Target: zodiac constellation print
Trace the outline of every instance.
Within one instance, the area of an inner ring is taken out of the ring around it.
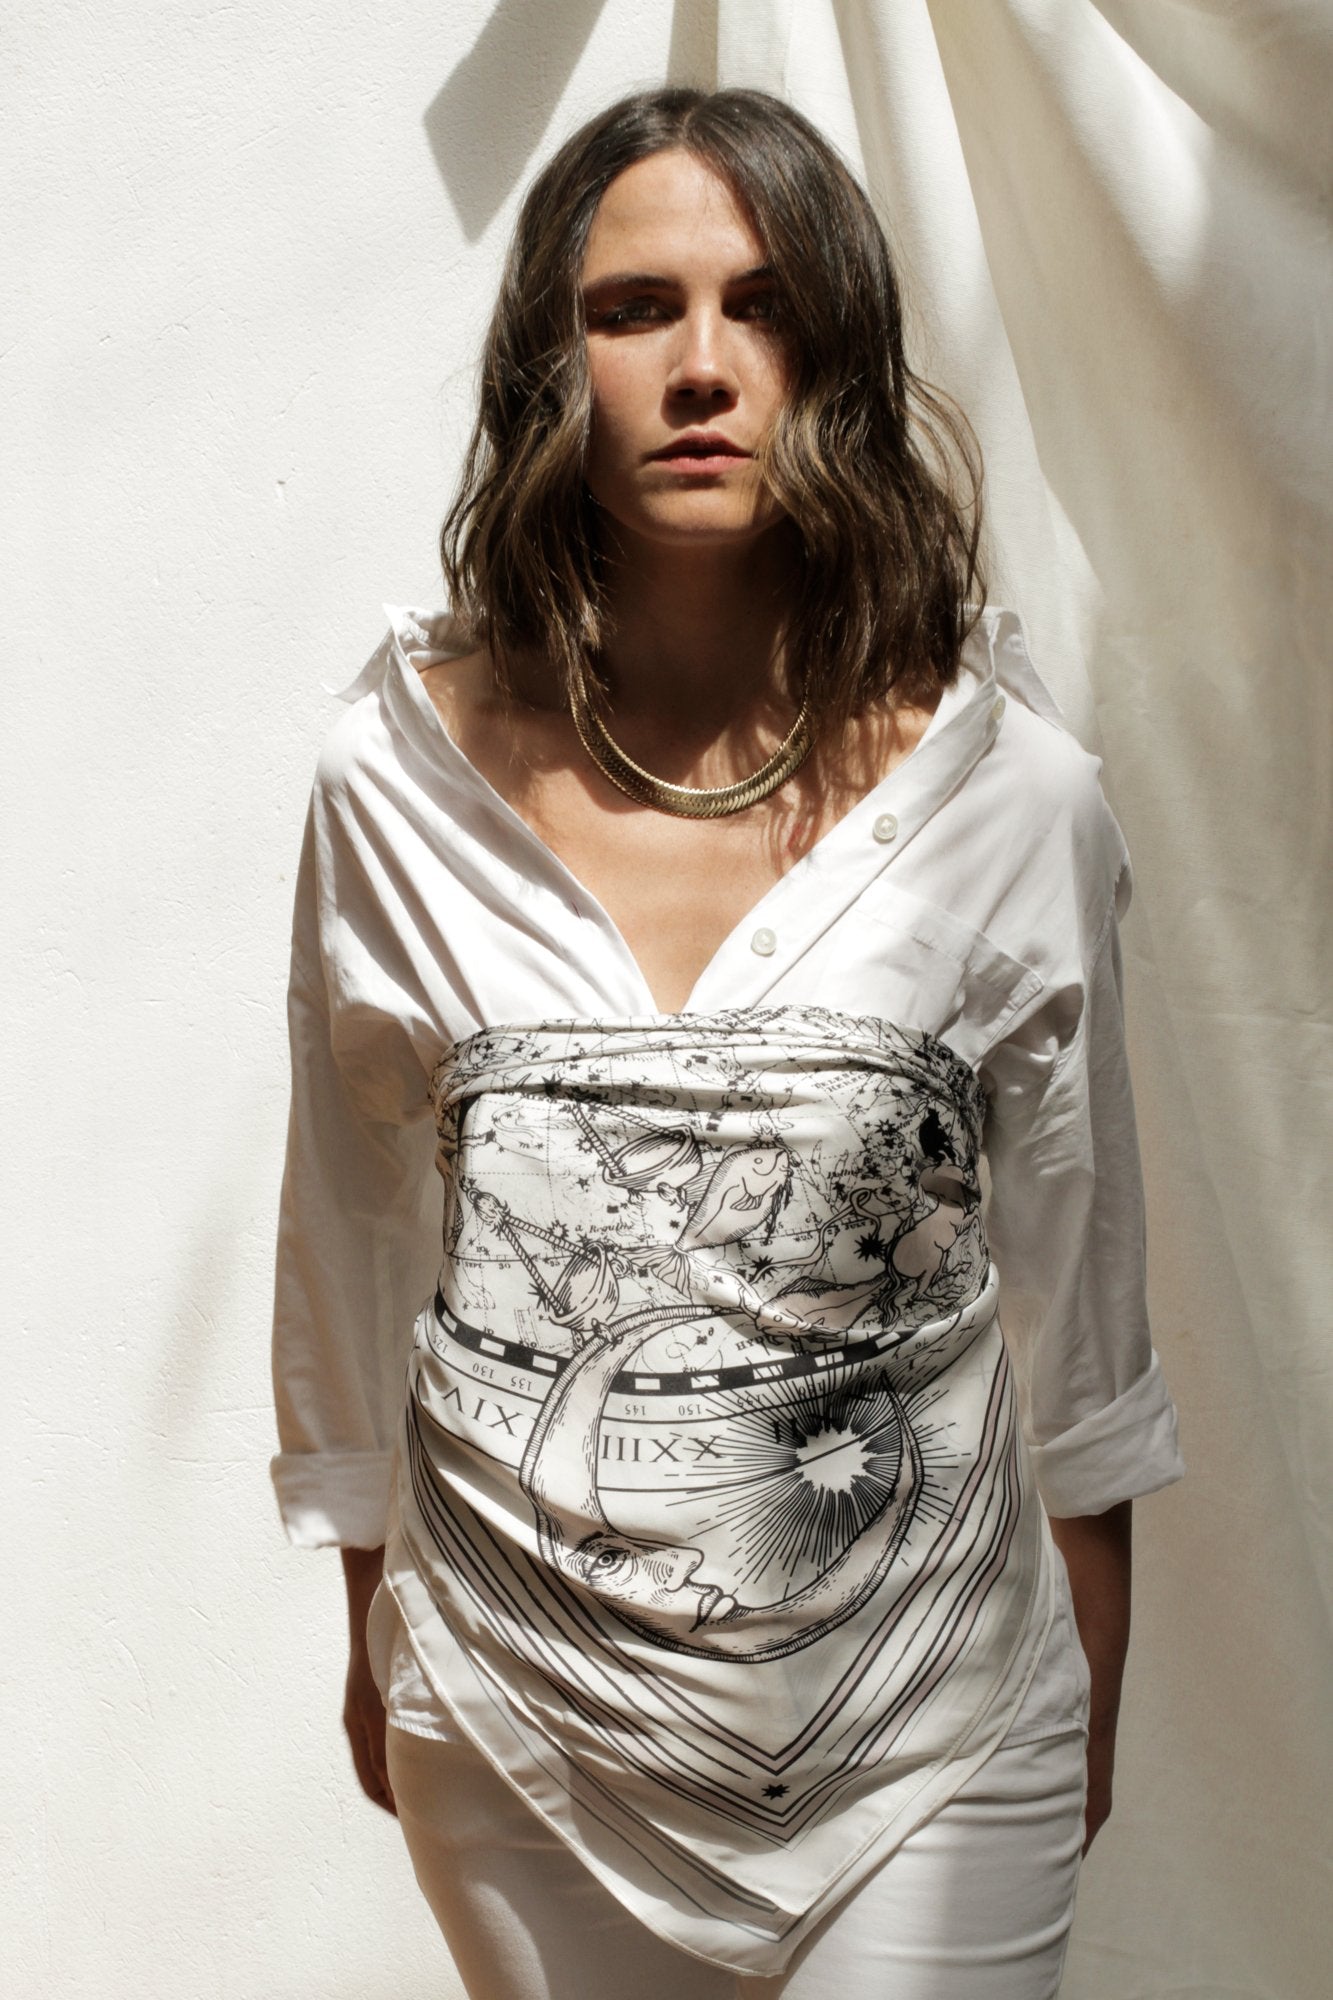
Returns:
[[[537,1302],[557,1325],[568,1328],[580,1340],[604,1327],[618,1305],[623,1262],[608,1246],[585,1237],[571,1249],[567,1241],[552,1231],[515,1217],[501,1199],[481,1188],[473,1196],[474,1210],[482,1223],[489,1226],[509,1244],[531,1280]],[[527,1238],[553,1247],[561,1260],[554,1276],[548,1276],[534,1256]]]
[[[514,1473],[533,1515],[543,1565],[656,1646],[746,1661],[809,1647],[864,1604],[893,1562],[923,1494],[923,1454],[883,1351],[972,1290],[986,1267],[971,1196],[978,1107],[964,1088],[971,1076],[942,1048],[874,1023],[883,1061],[850,1061],[809,1009],[691,1022],[699,1047],[661,1027],[623,1035],[574,1028],[483,1035],[437,1079],[441,1156],[453,1199],[443,1283],[454,1324],[521,1330],[530,1370],[551,1369],[491,1443],[495,1422],[474,1419],[472,1448],[505,1452],[507,1437],[524,1438]],[[442,1375],[431,1408],[442,1422],[465,1401]],[[804,1064],[781,1047],[785,1027],[807,1044]],[[624,1401],[631,1378],[649,1402]]]

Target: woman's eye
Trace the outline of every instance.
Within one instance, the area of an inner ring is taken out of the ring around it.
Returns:
[[[661,316],[661,308],[653,300],[632,300],[617,306],[602,309],[595,316],[592,323],[598,328],[613,329],[652,323]]]
[[[667,307],[654,298],[638,298],[624,301],[615,305],[597,308],[589,315],[589,325],[596,330],[613,331],[635,327],[659,324],[669,316]],[[782,319],[780,301],[775,293],[758,293],[744,298],[731,308],[731,316],[737,319],[771,325]]]

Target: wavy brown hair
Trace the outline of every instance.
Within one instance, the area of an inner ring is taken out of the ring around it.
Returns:
[[[985,599],[979,564],[981,461],[975,437],[955,403],[912,373],[904,354],[900,294],[889,248],[867,197],[828,142],[794,109],[761,91],[670,89],[627,96],[576,131],[540,173],[522,204],[483,355],[479,411],[457,494],[440,536],[445,579],[456,610],[490,649],[502,680],[514,653],[535,649],[551,662],[565,690],[580,665],[596,674],[607,614],[597,508],[582,478],[592,413],[580,279],[590,227],[604,189],[628,166],[661,150],[686,149],[724,179],[753,224],[774,273],[791,373],[790,394],[760,457],[760,470],[789,518],[798,548],[785,618],[786,652],[804,686],[820,735],[836,734],[849,717],[891,690],[900,701],[927,702],[956,675],[961,646]]]

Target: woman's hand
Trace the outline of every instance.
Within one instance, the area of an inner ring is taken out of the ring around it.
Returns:
[[[370,1603],[382,1575],[384,1548],[370,1550],[344,1548],[341,1552],[347,1594],[349,1629],[349,1661],[346,1680],[343,1719],[358,1780],[369,1799],[389,1813],[397,1813],[387,1773],[386,1750],[387,1720],[383,1702],[372,1673],[366,1636],[366,1624]]]
[[[1110,1813],[1116,1729],[1123,1671],[1130,1631],[1132,1502],[1125,1500],[1101,1515],[1051,1520],[1052,1535],[1067,1565],[1079,1637],[1090,1668],[1091,1683],[1084,1855]]]
[[[1090,1726],[1087,1754],[1088,1782],[1084,1829],[1085,1834],[1082,1851],[1085,1856],[1097,1833],[1110,1815],[1112,1804],[1115,1739],[1115,1723],[1113,1718],[1109,1726]]]

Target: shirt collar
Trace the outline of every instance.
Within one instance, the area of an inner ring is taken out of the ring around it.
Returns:
[[[1006,701],[1012,698],[1063,729],[1061,713],[1033,667],[1018,614],[993,605],[984,609],[964,646],[959,667],[914,751],[872,789],[768,891],[716,953],[689,999],[688,1011],[706,1010],[721,994],[726,1005],[753,1005],[846,910],[873,878],[890,867],[993,744],[1003,724]],[[390,725],[438,768],[448,765],[455,817],[461,812],[482,848],[506,854],[517,878],[551,888],[563,906],[602,922],[614,955],[624,953],[640,987],[643,980],[612,920],[452,742],[420,678],[420,669],[470,650],[470,634],[452,614],[385,605],[390,627],[385,638],[341,698],[350,702],[377,693]]]
[[[986,605],[964,646],[957,683],[967,701],[993,700],[995,687],[1004,691],[1059,728],[1067,728],[1062,712],[1032,663],[1021,618],[1014,610]],[[383,607],[390,626],[386,635],[354,680],[336,694],[348,704],[381,687],[392,666],[418,680],[420,668],[466,653],[474,641],[465,623],[448,609],[433,611],[387,604]],[[922,740],[923,744],[941,722],[941,710],[956,708],[945,697]]]

